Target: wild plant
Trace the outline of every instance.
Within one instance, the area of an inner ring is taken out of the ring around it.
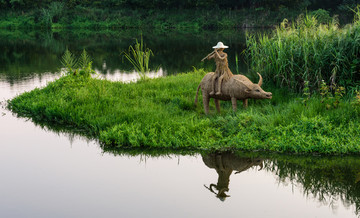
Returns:
[[[321,102],[322,103],[325,105],[326,109],[330,109],[332,104],[331,104],[333,96],[331,94],[329,86],[327,86],[327,85],[324,81],[323,79],[320,84],[320,88]]]
[[[80,75],[84,75],[89,76],[95,72],[92,67],[92,62],[90,57],[86,51],[85,49],[84,49],[81,54],[78,60],[78,62],[77,67],[81,70],[79,71]]]
[[[335,84],[334,83],[331,88],[326,84],[322,79],[320,86],[320,88],[321,102],[325,105],[326,109],[336,108],[339,106],[340,100],[344,97],[345,93],[345,88],[341,86],[338,86]],[[333,95],[331,89],[332,88],[333,92],[334,90],[334,94]]]
[[[89,64],[91,61],[91,59],[89,55],[88,54],[84,48],[78,60],[78,64],[77,64],[79,68],[83,69],[87,68]]]
[[[66,68],[67,73],[71,73],[76,66],[77,64],[77,60],[75,56],[70,52],[68,48],[67,48],[64,53],[62,57],[61,62],[64,68]]]
[[[79,58],[76,58],[74,54],[73,54],[67,49],[66,49],[62,58],[61,62],[66,71],[67,74],[72,74],[76,75],[77,74],[89,76],[95,72],[92,68],[92,62],[90,57],[84,48]]]
[[[124,51],[123,53],[127,60],[133,65],[135,69],[139,74],[141,79],[145,79],[147,78],[147,74],[150,70],[149,65],[150,60],[150,56],[154,54],[153,53],[151,49],[146,47],[147,46],[143,43],[143,39],[141,36],[140,44],[136,38],[136,42],[134,46],[129,46],[128,52]]]
[[[353,100],[352,103],[354,106],[360,107],[360,91],[356,91],[356,95],[355,95]]]
[[[329,88],[325,82],[326,81],[322,80],[320,86],[320,94],[322,99],[324,99],[329,96]]]
[[[309,85],[309,81],[305,81],[304,83],[303,94],[304,97],[302,102],[306,107],[308,100],[309,102],[310,97],[310,93],[311,95]]]
[[[341,99],[342,99],[345,94],[345,88],[341,86],[337,86],[335,85],[334,99],[333,106],[335,108],[337,108],[339,104]]]

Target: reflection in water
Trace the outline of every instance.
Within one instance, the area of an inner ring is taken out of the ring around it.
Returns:
[[[250,154],[225,152],[216,152],[208,154],[203,154],[202,158],[205,165],[216,170],[218,174],[218,182],[205,187],[215,194],[222,201],[230,196],[225,193],[229,191],[230,176],[234,170],[238,173],[245,171],[254,166],[260,166],[260,170],[264,168],[267,171],[274,173],[277,177],[279,182],[285,185],[294,183],[296,187],[300,187],[305,197],[315,199],[319,202],[330,207],[335,211],[341,202],[346,209],[351,206],[355,206],[355,214],[359,215],[360,209],[360,157],[327,157],[305,156],[273,155]]]
[[[0,77],[11,83],[21,80],[25,77],[31,77],[35,74],[41,74],[45,72],[56,72],[61,66],[60,60],[66,48],[73,52],[77,57],[85,48],[92,59],[94,68],[99,70],[102,73],[113,75],[119,71],[124,72],[132,72],[133,66],[119,54],[123,51],[127,50],[135,41],[142,34],[147,47],[151,48],[155,52],[150,62],[150,69],[157,69],[161,67],[163,71],[173,74],[191,71],[193,67],[200,68],[204,68],[210,70],[214,68],[214,64],[210,62],[200,62],[201,58],[208,53],[209,49],[215,42],[220,41],[229,44],[229,63],[233,72],[238,72],[235,68],[235,54],[240,54],[245,47],[245,31],[233,31],[229,33],[205,32],[194,34],[174,32],[160,33],[132,31],[118,31],[102,33],[97,31],[89,32],[81,32],[72,30],[71,32],[62,31],[57,33],[32,31],[28,32],[24,31],[9,31],[5,30],[0,32]],[[239,63],[240,71],[244,72],[247,68],[244,63]]]
[[[263,160],[260,158],[252,158],[242,157],[238,156],[231,152],[213,152],[215,153],[206,154],[202,155],[203,162],[210,168],[215,169],[218,174],[218,180],[217,184],[210,184],[209,187],[205,186],[209,190],[215,194],[223,202],[226,198],[231,196],[224,193],[229,191],[230,176],[234,170],[236,175],[237,174],[245,171],[254,166],[260,166],[260,171],[263,167]],[[214,190],[214,187],[218,191],[217,194]]]
[[[334,157],[320,156],[305,156],[266,154],[262,153],[226,152],[219,152],[202,153],[201,156],[204,163],[208,168],[215,169],[218,175],[218,180],[216,184],[204,185],[207,189],[216,195],[216,197],[223,201],[230,196],[229,191],[230,176],[234,172],[234,174],[243,173],[250,168],[258,166],[260,175],[269,172],[275,175],[279,183],[285,186],[292,184],[293,191],[297,190],[302,193],[305,198],[312,199],[324,205],[329,206],[335,214],[341,203],[347,210],[354,210],[355,215],[359,215],[360,209],[360,157],[356,156],[338,156]],[[137,155],[160,156],[171,156],[171,154],[194,154],[194,152],[166,150],[150,150],[138,149],[120,150],[108,148],[103,148],[105,153],[111,153],[117,155],[128,155],[133,156]]]
[[[116,70],[113,74],[111,74],[107,71],[103,71],[95,70],[95,72],[103,78],[113,81],[121,81],[126,83],[129,82],[134,82],[140,79],[141,78],[139,73],[135,71],[131,72],[121,72],[120,70]],[[161,67],[158,71],[151,71],[147,73],[146,72],[146,77],[151,78],[156,78],[161,77],[166,75],[166,74]]]
[[[266,169],[276,174],[280,182],[285,184],[289,183],[301,184],[304,196],[317,199],[318,201],[331,207],[336,211],[339,201],[347,208],[351,205],[355,205],[355,213],[358,215],[360,211],[360,157],[317,157],[313,156],[301,157],[291,157],[283,155],[272,158],[266,166]]]

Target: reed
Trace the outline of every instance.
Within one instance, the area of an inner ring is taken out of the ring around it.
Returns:
[[[279,86],[286,86],[299,91],[304,87],[305,81],[309,81],[309,85],[311,89],[317,89],[323,79],[329,85],[338,84],[342,86],[356,87],[360,86],[360,63],[359,59],[360,55],[360,13],[358,7],[355,11],[355,18],[353,23],[341,28],[340,28],[336,17],[326,24],[318,22],[315,16],[307,15],[298,17],[297,21],[291,22],[285,19],[271,34],[255,35],[247,35],[247,48],[245,54],[250,70],[256,72],[262,72],[265,78],[272,81]]]

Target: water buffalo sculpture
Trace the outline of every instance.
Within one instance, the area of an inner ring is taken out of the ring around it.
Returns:
[[[205,113],[208,114],[209,112],[209,104],[210,98],[214,98],[216,109],[220,114],[220,100],[229,101],[231,100],[233,109],[235,112],[237,108],[237,100],[242,100],[244,108],[246,108],[248,104],[248,99],[272,99],[272,92],[265,92],[261,87],[263,81],[262,76],[258,73],[260,78],[258,84],[255,84],[249,80],[246,76],[242,75],[235,75],[223,83],[221,87],[221,95],[212,94],[212,85],[211,80],[214,75],[214,72],[210,72],[204,76],[197,89],[195,100],[195,105],[197,105],[198,95],[199,89],[201,88],[203,98],[203,102]],[[218,87],[215,88],[218,89]]]

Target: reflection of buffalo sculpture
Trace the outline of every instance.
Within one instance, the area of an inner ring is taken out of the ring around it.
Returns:
[[[209,187],[204,186],[215,194],[219,199],[223,201],[226,197],[230,197],[225,192],[229,191],[229,188],[228,188],[230,180],[230,176],[233,171],[236,171],[235,174],[240,173],[254,166],[260,166],[260,171],[263,167],[263,160],[259,158],[247,158],[239,157],[234,154],[230,152],[226,152],[222,153],[211,153],[206,155],[202,155],[203,162],[210,168],[215,169],[218,174],[218,181],[216,185],[211,183]],[[214,190],[214,187],[218,192],[217,194]]]
[[[237,108],[236,100],[243,100],[244,107],[247,107],[248,99],[272,99],[272,92],[265,92],[261,87],[263,79],[259,73],[260,81],[256,84],[252,83],[246,76],[240,75],[235,75],[230,78],[226,81],[224,81],[221,87],[221,95],[212,94],[212,79],[214,75],[214,72],[209,72],[211,73],[206,74],[198,86],[195,101],[195,105],[197,104],[198,94],[200,87],[202,92],[204,109],[207,115],[209,111],[209,104],[210,98],[214,98],[217,111],[220,112],[220,100],[232,101],[232,107],[235,112]],[[218,91],[218,86],[214,88]]]

